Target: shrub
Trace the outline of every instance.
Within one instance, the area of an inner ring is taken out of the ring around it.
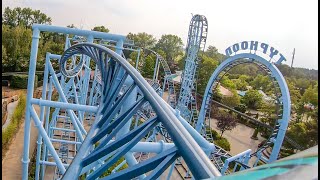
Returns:
[[[247,109],[247,106],[244,104],[241,104],[237,105],[234,109],[243,113],[245,113]]]
[[[11,121],[7,128],[2,131],[2,148],[7,147],[7,146],[11,140],[18,130],[21,123],[22,118],[24,114],[26,105],[26,98],[24,94],[20,94],[19,99],[20,99],[18,104],[11,118]],[[6,152],[2,151],[2,155],[4,155],[4,153]]]
[[[10,83],[10,87],[15,88],[23,89],[27,89],[28,83],[28,75],[16,74],[12,76],[12,79]],[[34,84],[35,82],[35,87],[37,87],[38,83],[38,77],[39,76],[35,75],[35,79]]]
[[[217,131],[216,131],[212,129],[211,130],[211,131],[214,143],[213,141],[213,143],[217,145],[227,151],[230,151],[231,147],[230,144],[226,138],[222,137],[220,137],[220,136]]]
[[[280,158],[284,158],[289,156],[295,154],[294,150],[290,149],[281,149],[280,154]]]
[[[230,148],[230,144],[226,138],[221,138],[219,139],[214,141],[214,143],[222,148],[227,151],[230,151],[231,147]]]

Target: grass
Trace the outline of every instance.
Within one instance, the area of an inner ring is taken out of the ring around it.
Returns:
[[[231,146],[229,142],[226,138],[222,137],[218,134],[218,132],[213,129],[209,128],[211,129],[207,129],[207,131],[211,131],[212,135],[213,141],[210,142],[213,143],[219,146],[224,149],[224,150],[229,151],[231,150]]]
[[[21,93],[19,96],[19,101],[17,106],[11,118],[10,124],[7,127],[7,128],[2,131],[2,158],[3,158],[9,146],[8,146],[18,131],[20,126],[23,121],[23,117],[25,112],[26,104],[26,97],[25,95]]]

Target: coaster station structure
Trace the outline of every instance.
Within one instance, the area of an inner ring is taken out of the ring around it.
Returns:
[[[182,178],[191,177],[198,179],[212,178],[230,173],[230,162],[236,162],[235,171],[239,165],[241,170],[249,168],[248,163],[250,157],[257,156],[259,160],[266,160],[260,153],[274,143],[272,155],[265,163],[274,162],[278,154],[283,140],[288,118],[290,101],[288,91],[282,76],[273,64],[258,56],[246,55],[240,55],[231,56],[218,67],[213,74],[208,84],[199,116],[196,104],[196,84],[199,60],[198,52],[204,50],[208,28],[207,19],[201,15],[194,15],[190,23],[187,50],[187,55],[178,102],[174,89],[173,76],[165,60],[156,51],[138,48],[124,36],[120,35],[61,27],[35,24],[33,29],[28,86],[25,125],[25,136],[23,158],[23,180],[28,178],[30,128],[31,119],[34,121],[39,132],[37,143],[36,166],[36,179],[43,179],[50,175],[56,179],[75,179],[79,177],[89,179],[101,178],[106,179],[153,179],[163,177],[170,179],[173,175],[174,169],[181,165],[185,171]],[[226,151],[210,142],[210,135],[205,131],[210,125],[210,117],[206,116],[210,110],[211,95],[220,76],[230,68],[245,61],[248,63],[257,62],[273,76],[280,89],[279,100],[281,115],[272,135],[262,149],[252,154],[250,149],[233,156]],[[66,37],[65,50],[63,55],[47,53],[45,65],[42,96],[40,100],[33,97],[35,73],[39,40],[41,32],[63,33]],[[145,80],[139,72],[139,64],[143,64],[143,57],[139,57],[142,51],[146,54],[153,54],[155,58],[155,66],[152,80]],[[135,68],[128,62],[125,56],[124,50],[138,52]],[[166,74],[160,83],[159,74],[160,64]],[[168,88],[168,97],[165,102],[161,97]],[[40,115],[36,113],[33,105],[40,105]],[[59,69],[54,68],[53,63],[59,63]],[[106,171],[111,169],[112,173],[106,176]],[[121,170],[125,165],[129,167]]]

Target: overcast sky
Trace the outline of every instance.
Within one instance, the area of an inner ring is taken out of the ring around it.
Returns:
[[[7,6],[12,7],[29,7],[40,10],[52,18],[52,25],[65,26],[73,24],[84,29],[90,29],[101,24],[110,29],[111,33],[126,35],[130,32],[134,33],[145,32],[153,35],[158,39],[164,34],[175,34],[182,38],[184,45],[186,45],[189,23],[192,17],[191,13],[205,15],[208,21],[208,30],[207,45],[213,45],[218,48],[219,52],[224,53],[224,50],[235,43],[247,40],[254,40],[267,43],[280,51],[287,58],[286,64],[290,65],[292,56],[293,48],[297,49],[293,67],[303,67],[313,69],[318,69],[318,0],[269,0],[267,1],[257,0],[157,0],[60,0],[4,0],[2,4],[2,9]]]

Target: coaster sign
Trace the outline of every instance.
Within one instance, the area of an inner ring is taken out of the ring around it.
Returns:
[[[248,51],[252,54],[256,54],[257,51],[261,52],[266,55],[270,58],[270,62],[273,58],[275,60],[275,64],[280,64],[283,62],[281,61],[286,61],[286,59],[278,50],[271,46],[266,43],[262,43],[257,41],[243,41],[239,43],[237,43],[227,48],[225,51],[226,56],[228,56],[228,57],[244,51],[248,52]]]

